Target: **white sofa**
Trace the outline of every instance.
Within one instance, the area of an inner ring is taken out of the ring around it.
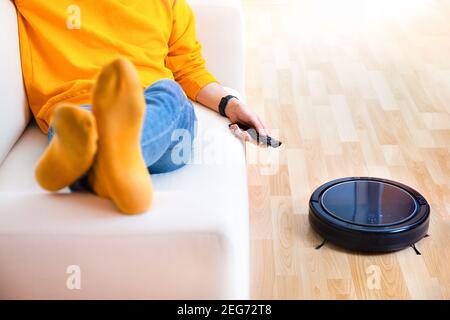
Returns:
[[[133,217],[121,215],[110,202],[88,194],[71,194],[67,189],[52,195],[40,189],[34,179],[34,165],[46,146],[47,140],[31,120],[22,83],[15,8],[11,0],[0,0],[0,299],[111,299],[218,298],[247,299],[249,292],[249,255],[248,200],[244,146],[228,132],[226,120],[200,106],[196,106],[199,123],[198,137],[195,142],[195,155],[191,164],[173,173],[153,176],[155,195],[154,207],[147,213]],[[190,0],[196,14],[198,34],[210,69],[225,85],[243,92],[244,74],[242,18],[239,0]]]

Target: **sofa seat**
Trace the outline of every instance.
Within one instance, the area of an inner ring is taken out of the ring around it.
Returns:
[[[206,108],[195,105],[199,122],[192,163],[175,172],[152,176],[155,191],[153,208],[146,213],[135,216],[121,215],[110,201],[90,194],[72,193],[67,189],[55,194],[48,193],[39,188],[34,178],[34,165],[48,143],[35,124],[30,125],[8,155],[0,168],[0,298],[56,298],[60,299],[121,298],[125,299],[180,298],[248,298],[248,211],[245,155],[243,146],[229,131],[225,120]],[[70,265],[79,267],[81,289],[68,289],[67,282],[70,275]]]

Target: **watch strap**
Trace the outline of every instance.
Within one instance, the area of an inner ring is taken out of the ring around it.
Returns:
[[[224,97],[223,97],[220,102],[219,107],[219,112],[222,116],[227,117],[225,111],[228,104],[231,99],[235,98],[239,100],[238,98],[232,95],[228,95]]]

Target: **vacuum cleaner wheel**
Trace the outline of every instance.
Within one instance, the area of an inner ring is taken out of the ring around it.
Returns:
[[[364,177],[354,177],[335,180],[321,186],[313,193],[310,199],[309,221],[313,229],[325,239],[337,245],[353,250],[367,252],[386,252],[399,250],[415,244],[427,234],[429,223],[430,208],[424,197],[411,188],[400,183],[384,179]]]

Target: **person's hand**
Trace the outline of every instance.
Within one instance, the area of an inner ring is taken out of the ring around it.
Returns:
[[[234,124],[230,126],[230,129],[236,136],[244,141],[247,141],[252,143],[258,145],[258,142],[251,137],[249,133],[240,129],[235,123],[239,122],[253,128],[261,135],[267,136],[268,134],[266,125],[262,121],[255,112],[254,112],[249,108],[242,102],[237,99],[233,98],[229,102],[225,110],[225,113],[230,120]],[[260,143],[259,145],[263,147],[268,147]]]

